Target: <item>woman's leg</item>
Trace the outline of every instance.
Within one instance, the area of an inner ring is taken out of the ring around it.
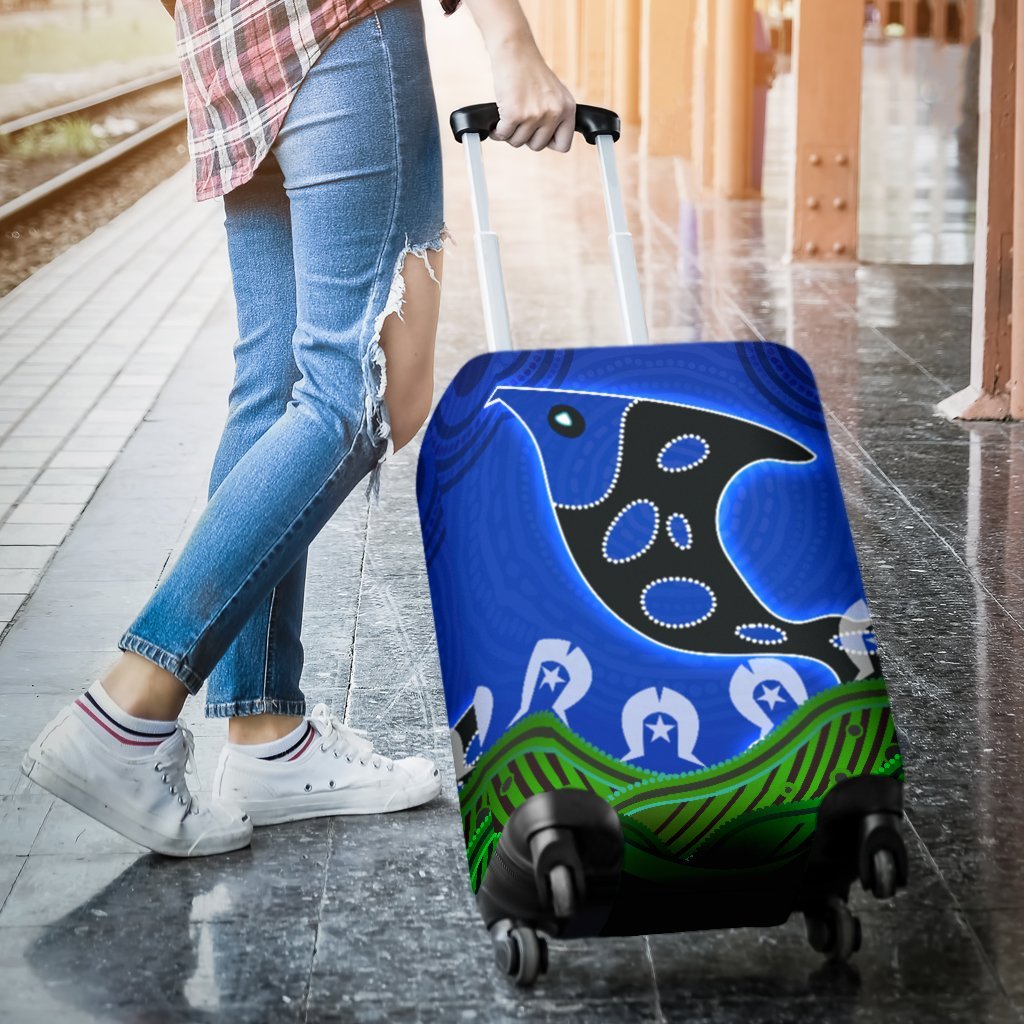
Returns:
[[[224,197],[225,222],[239,334],[234,350],[235,374],[228,402],[228,415],[211,471],[207,497],[211,497],[236,463],[283,414],[299,374],[292,348],[296,322],[294,270],[289,203],[280,166],[272,152],[263,160],[252,179]],[[306,562],[304,551],[268,597],[260,604],[209,676],[206,698],[207,715],[216,717],[245,704],[252,708],[256,741],[263,739],[268,724],[273,734],[293,728],[306,706],[299,684],[304,653],[300,641]],[[184,697],[179,681],[157,665],[128,651],[103,680],[105,688],[132,714],[173,719],[180,712]]]
[[[407,255],[441,247],[440,158],[436,119],[420,24],[418,33],[407,28],[422,16],[415,0],[402,0],[344,32],[310,71],[275,145],[289,195],[295,268],[297,325],[292,349],[300,375],[284,413],[237,462],[214,493],[181,554],[150,601],[120,639],[119,646],[156,664],[195,693],[247,622],[288,571],[341,502],[384,452],[390,416],[387,399],[381,394],[383,359],[377,343],[389,314],[400,309],[402,294],[394,279],[407,266]],[[384,342],[396,345],[395,391],[417,392],[398,370],[403,361],[423,367],[424,351],[410,353],[400,329]],[[429,396],[407,420],[406,430],[429,409]],[[224,713],[249,714],[246,701],[238,701]]]
[[[262,161],[253,179],[224,196],[225,220],[239,335],[234,351],[235,375],[229,398],[227,419],[211,472],[208,497],[212,496],[238,461],[284,413],[299,375],[292,348],[296,322],[295,275],[293,258],[290,208],[281,168],[272,152]],[[217,718],[245,706],[255,721],[269,714],[283,730],[292,729],[307,708],[299,683],[304,660],[300,637],[307,557],[305,551],[248,620],[207,679],[206,715]]]
[[[299,683],[304,658],[300,637],[307,556],[305,551],[246,624],[208,678],[206,714],[215,718],[230,713],[229,734],[233,742],[267,743],[293,729],[306,707]],[[394,452],[401,449],[417,432],[431,410],[434,350],[440,299],[443,251],[426,249],[422,258],[407,257],[402,271],[405,311],[402,316],[389,315],[382,325],[380,344],[386,355],[387,383],[385,394]],[[106,688],[129,713],[161,719],[174,719],[186,699],[179,681],[169,672],[145,658],[127,651],[103,681]],[[255,442],[255,425],[273,413],[273,388],[265,387],[250,394],[253,406],[248,426],[230,415],[211,473],[210,497],[241,455]],[[242,339],[246,336],[236,272],[236,294]],[[243,347],[252,363],[259,359],[258,350],[248,342]],[[263,710],[241,716],[239,701]],[[240,364],[233,396],[243,380]],[[289,342],[287,362],[294,366]],[[236,350],[236,360],[242,361],[241,351]],[[283,377],[284,359],[278,368]]]
[[[240,337],[235,349],[236,374],[229,400],[229,415],[211,473],[209,492],[210,498],[237,461],[283,413],[300,373],[294,361],[292,345],[296,324],[295,274],[292,253],[291,211],[283,174],[273,152],[263,162],[252,180],[225,196],[226,222]],[[229,734],[233,742],[267,742],[293,729],[307,708],[299,684],[304,654],[300,638],[307,557],[305,551],[244,627],[207,679],[206,715],[219,718],[228,709],[237,712],[237,701],[249,701],[251,713],[231,718]],[[421,259],[408,255],[402,273],[405,314],[388,316],[382,324],[380,344],[386,355],[387,381],[385,396],[395,452],[413,438],[428,415],[432,401],[434,347],[440,300],[442,251],[426,249]]]
[[[422,315],[433,324],[437,297],[425,291],[410,251],[424,258],[441,244],[440,150],[419,0],[398,1],[343,33],[314,66],[293,105],[276,147],[286,184],[292,228],[296,326],[291,349],[299,375],[282,415],[240,455],[216,487],[192,534],[147,605],[118,642],[125,654],[107,677],[59,713],[30,746],[21,770],[44,788],[141,844],[184,857],[246,846],[255,824],[330,814],[394,811],[429,801],[441,788],[437,769],[426,758],[387,759],[321,704],[298,726],[302,733],[258,745],[230,743],[222,750],[214,783],[214,807],[200,807],[184,778],[191,762],[192,736],[176,718],[187,692],[195,692],[284,579],[350,490],[391,448],[389,398],[396,395],[412,409],[395,407],[397,427],[415,431],[429,404],[430,381],[408,379],[433,359],[429,338],[414,329],[418,312],[409,307],[405,330],[384,324],[403,307],[404,270],[409,271],[405,299],[430,303]],[[254,711],[250,692],[229,695],[226,711],[240,721]],[[395,356],[393,379],[386,392],[384,340]]]
[[[433,395],[434,351],[440,303],[440,284],[443,262],[443,250],[426,249],[421,260],[409,255],[405,260],[402,273],[406,311],[402,317],[391,315],[383,322],[380,344],[386,355],[387,387],[384,396],[388,411],[394,450],[398,450],[414,437],[430,412]]]

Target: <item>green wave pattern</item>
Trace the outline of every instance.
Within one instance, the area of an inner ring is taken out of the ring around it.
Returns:
[[[606,799],[618,811],[626,839],[626,871],[639,877],[658,880],[709,875],[759,873],[799,856],[814,832],[817,810],[826,793],[843,778],[871,774],[904,777],[884,679],[873,679],[832,688],[809,700],[762,740],[737,757],[700,771],[678,775],[655,773],[619,761],[576,735],[556,715],[545,711],[524,718],[481,757],[459,790],[473,889],[478,890],[503,827],[514,809],[535,793],[566,788],[588,789]]]

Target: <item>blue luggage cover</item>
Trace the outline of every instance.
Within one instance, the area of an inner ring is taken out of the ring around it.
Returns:
[[[474,727],[455,742],[459,777],[516,722],[537,711],[553,712],[579,738],[631,767],[676,775],[711,767],[748,750],[801,706],[830,687],[879,675],[875,643],[820,399],[811,371],[799,354],[775,343],[720,342],[496,352],[478,355],[462,366],[436,407],[422,443],[417,475],[417,497],[449,722],[453,730],[472,707]]]

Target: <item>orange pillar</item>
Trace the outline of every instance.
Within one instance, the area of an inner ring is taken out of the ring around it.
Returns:
[[[714,192],[724,198],[747,198],[756,194],[752,184],[752,156],[754,77],[754,0],[717,0],[716,49],[715,53]]]
[[[791,204],[790,253],[795,259],[856,259],[858,229],[859,144],[861,115],[862,38],[864,9],[863,0],[798,0],[795,19],[793,68],[796,97],[796,166]]]
[[[555,9],[552,5],[534,0],[525,10],[538,45],[546,60],[550,63],[554,52],[553,35]]]
[[[611,31],[613,40],[612,105],[626,124],[640,124],[641,66],[641,44],[643,9],[642,0],[614,0]]]
[[[963,0],[961,8],[962,42],[965,46],[970,44],[974,40],[977,35],[977,25],[978,17],[976,0]]]
[[[1017,13],[1017,56],[1015,102],[1015,169],[1013,251],[1017,255],[1012,268],[1013,281],[1012,294],[1010,415],[1015,419],[1024,419],[1024,184],[1021,180],[1021,172],[1024,168],[1024,67],[1020,62],[1024,53],[1024,3],[1020,3]]]
[[[566,74],[569,22],[566,0],[546,0],[550,9],[547,17],[550,25],[548,35],[548,44],[551,52],[545,54],[549,64],[561,77],[566,78]]]
[[[607,26],[611,13],[609,0],[583,0],[580,11],[580,65],[579,80],[580,100],[591,104],[606,105],[610,102],[610,90],[606,81],[606,73],[610,73],[610,55],[607,51]]]
[[[715,151],[714,147],[715,101],[715,50],[716,0],[697,0],[697,13],[695,25],[694,55],[692,73],[693,104],[692,125],[692,156],[696,181],[701,188],[711,190],[714,184]]]
[[[1020,285],[1015,290],[1013,253],[1015,225],[1015,174],[1015,124],[1021,124],[1020,110],[1016,110],[1018,42],[1017,0],[990,0],[983,7],[979,93],[978,177],[970,386],[940,403],[939,411],[958,419],[1005,419],[1011,412],[1011,395],[1020,393],[1010,382],[1021,366],[1020,320],[1015,331],[1011,329],[1014,296],[1020,292]]]
[[[947,39],[948,19],[948,0],[932,0],[932,37],[934,41],[940,44],[945,44]]]
[[[646,153],[655,156],[667,155],[688,157],[692,102],[690,71],[694,0],[642,0],[640,78],[640,115],[642,126],[641,146]]]
[[[583,21],[583,9],[585,0],[565,0],[567,12],[566,19],[565,51],[566,69],[574,88],[580,88],[582,75],[582,50],[581,41]]]
[[[603,53],[602,80],[603,104],[607,106],[613,106],[612,100],[614,93],[616,49],[616,0],[604,0],[604,15],[602,21],[602,39]]]
[[[581,86],[580,63],[580,52],[581,10],[584,0],[543,0],[555,6],[555,17],[560,23],[557,33],[557,51],[554,69],[574,92],[578,92]]]

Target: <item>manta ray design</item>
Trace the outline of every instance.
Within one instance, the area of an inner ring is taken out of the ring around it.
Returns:
[[[817,457],[811,450],[777,431],[738,417],[667,401],[593,392],[500,385],[492,391],[486,406],[500,404],[516,416],[535,444],[561,537],[579,572],[595,595],[619,619],[652,641],[689,653],[737,656],[788,655],[812,657],[830,668],[842,683],[879,671],[867,617],[852,618],[850,612],[794,622],[773,614],[760,600],[729,557],[718,530],[718,509],[731,480],[756,462],[810,463]]]

